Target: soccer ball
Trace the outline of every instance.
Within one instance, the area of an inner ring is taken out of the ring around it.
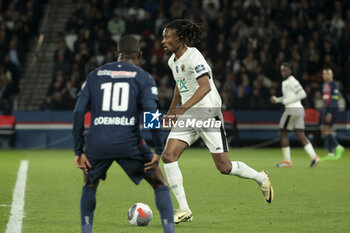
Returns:
[[[131,224],[137,226],[146,226],[151,222],[153,214],[151,209],[147,204],[141,203],[134,203],[130,208],[128,212],[128,219]]]

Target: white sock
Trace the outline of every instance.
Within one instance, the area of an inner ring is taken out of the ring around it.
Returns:
[[[334,156],[334,153],[328,153],[328,156]]]
[[[286,161],[290,162],[291,160],[290,152],[290,148],[289,146],[287,147],[282,147],[282,151],[284,159],[284,161]]]
[[[309,155],[311,159],[314,159],[317,155],[311,143],[309,143],[305,145],[304,148],[305,150]]]
[[[232,169],[230,173],[230,175],[235,175],[243,178],[252,179],[254,180],[261,185],[262,184],[266,181],[266,177],[262,174],[253,169],[245,164],[245,163],[238,161],[232,161]]]
[[[179,208],[185,210],[190,211],[186,198],[186,197],[183,185],[183,177],[178,165],[178,164],[177,160],[176,162],[166,163],[165,162],[164,167],[168,182],[178,202],[179,206]]]

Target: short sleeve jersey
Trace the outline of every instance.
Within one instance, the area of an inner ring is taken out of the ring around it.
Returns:
[[[175,61],[175,53],[170,57],[168,63],[172,71],[173,76],[181,96],[181,100],[182,104],[186,103],[193,95],[199,87],[197,80],[207,75],[209,79],[211,90],[206,96],[193,107],[221,108],[221,99],[219,94],[215,86],[213,79],[212,71],[210,67],[206,61],[201,53],[194,47],[187,47],[186,51],[179,59]]]
[[[303,88],[299,82],[295,77],[291,75],[287,79],[282,82],[282,89],[283,97],[289,99],[294,97],[299,92],[303,90]],[[291,103],[285,105],[286,108],[298,108],[303,107],[300,100],[298,100]]]

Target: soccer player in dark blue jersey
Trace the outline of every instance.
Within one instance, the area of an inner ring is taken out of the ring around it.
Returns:
[[[81,225],[82,233],[92,232],[93,219],[96,202],[96,192],[100,179],[105,180],[107,171],[115,160],[136,185],[144,178],[154,188],[156,205],[159,210],[164,233],[174,233],[173,208],[170,193],[163,174],[158,164],[164,145],[160,131],[152,131],[152,136],[156,143],[154,155],[141,137],[140,128],[140,116],[143,111],[156,111],[158,96],[154,81],[149,74],[137,66],[141,58],[140,44],[133,36],[123,36],[118,45],[118,61],[106,64],[90,73],[80,92],[73,114],[73,131],[75,158],[76,166],[84,170],[84,184],[81,197]],[[84,128],[84,116],[89,105],[91,110],[91,124],[86,137],[86,152],[84,152],[85,143],[83,134]]]
[[[322,88],[323,92],[324,108],[322,115],[322,123],[321,128],[322,134],[326,139],[328,143],[328,155],[321,160],[336,160],[341,157],[345,147],[342,147],[332,133],[332,127],[335,120],[337,112],[338,112],[339,88],[338,84],[333,80],[333,73],[331,69],[327,68],[323,70],[323,75],[324,83]],[[335,150],[335,156],[334,153],[334,148]]]

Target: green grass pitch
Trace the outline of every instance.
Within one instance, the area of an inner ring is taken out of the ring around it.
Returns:
[[[179,162],[183,174],[185,189],[189,204],[194,215],[194,222],[176,225],[176,232],[188,233],[269,232],[287,233],[300,232],[320,233],[325,232],[350,232],[350,148],[345,152],[341,160],[324,162],[314,169],[308,168],[310,161],[307,154],[301,149],[292,149],[293,168],[276,168],[275,164],[283,159],[279,149],[231,149],[230,154],[231,160],[239,160],[258,170],[268,169],[275,191],[275,200],[270,206],[265,203],[257,184],[253,181],[222,175],[217,171],[209,153],[206,149],[190,149],[185,151]],[[15,184],[20,161],[27,158],[29,164],[25,200],[23,226],[23,233],[59,233],[80,232],[79,205],[82,182],[82,172],[74,166],[73,150],[1,150],[0,155],[0,232],[5,232],[10,212],[12,200],[12,192]],[[107,180],[100,184],[97,194],[97,205],[94,222],[94,232],[113,232],[128,233],[147,232],[151,233],[162,232],[158,212],[155,206],[153,191],[144,180],[138,187],[132,183],[116,163],[109,170]],[[131,226],[127,219],[127,211],[134,202],[143,202],[150,205],[154,214],[152,222],[146,227]],[[318,153],[322,156],[326,154],[325,150],[317,149]],[[175,209],[177,204],[173,197]]]

